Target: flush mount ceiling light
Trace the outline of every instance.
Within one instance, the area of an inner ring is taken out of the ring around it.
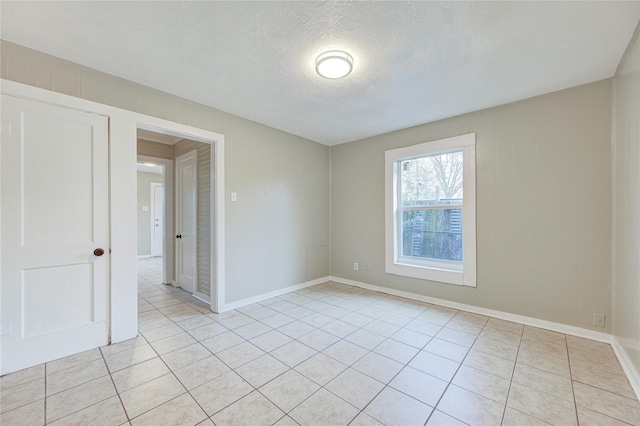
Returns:
[[[353,68],[353,58],[348,53],[341,51],[328,51],[318,56],[316,60],[316,71],[320,76],[331,79],[337,79],[342,78],[350,74]]]

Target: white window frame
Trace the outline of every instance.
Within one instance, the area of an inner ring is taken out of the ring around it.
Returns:
[[[476,156],[475,152],[476,138],[475,132],[468,134],[386,151],[385,156],[385,273],[464,286],[476,287]],[[399,214],[399,173],[402,161],[424,156],[460,150],[463,152],[463,200],[462,217],[463,239],[463,262],[408,258],[400,256],[399,241],[401,234],[401,222]]]

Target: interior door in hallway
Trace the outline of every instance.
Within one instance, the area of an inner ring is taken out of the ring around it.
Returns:
[[[160,183],[151,183],[151,249],[150,253],[152,257],[163,256],[164,226],[164,221],[163,214],[164,210],[163,193],[163,185]]]
[[[0,199],[1,307],[0,370],[3,374],[100,346],[108,343],[108,286],[109,247],[108,184],[108,118],[100,115],[3,95],[1,101],[2,140],[0,145],[1,169]]]
[[[176,270],[177,284],[185,290],[191,293],[195,292],[196,279],[197,239],[197,219],[196,215],[197,199],[197,152],[194,150],[176,158]]]

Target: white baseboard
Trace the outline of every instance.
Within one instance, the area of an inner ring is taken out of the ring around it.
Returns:
[[[137,259],[147,259],[153,257],[150,255],[139,255],[138,254]]]
[[[611,336],[611,345],[622,367],[625,372],[630,383],[635,392],[637,398],[640,399],[640,374],[633,363],[619,340],[617,336]]]
[[[220,313],[239,308],[250,304],[259,302],[308,287],[324,283],[330,281],[330,277],[323,277],[314,280],[280,289],[256,296],[230,303],[225,304],[218,309]]]
[[[470,312],[540,328],[606,343],[611,345],[636,395],[640,400],[640,374],[631,361],[617,337],[610,334],[581,328],[525,316],[498,311],[432,297],[417,294],[385,287],[378,286],[338,277],[330,276],[329,280],[339,283],[358,287],[387,294],[425,302]]]
[[[545,329],[562,333],[607,343],[611,343],[611,334],[581,328],[525,316],[484,308],[475,306],[408,292],[364,283],[357,281],[336,277],[330,277],[331,281],[354,286],[392,295],[425,302],[460,310],[483,315]]]
[[[206,295],[201,293],[195,292],[191,295],[195,298],[207,304],[210,304],[210,300],[208,300],[209,296]]]
[[[223,305],[219,312],[225,312],[305,288],[331,281],[342,284],[349,285],[391,295],[438,305],[523,324],[548,330],[607,343],[611,345],[637,396],[640,400],[640,375],[624,350],[617,337],[605,333],[520,315],[470,305],[432,297],[365,283],[333,276],[329,276],[287,287],[264,294]]]

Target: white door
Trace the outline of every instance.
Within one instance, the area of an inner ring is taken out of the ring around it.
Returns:
[[[177,284],[184,289],[192,293],[195,291],[196,277],[196,238],[197,234],[196,219],[197,193],[196,189],[197,183],[197,153],[195,150],[176,158],[176,232]]]
[[[164,235],[163,231],[164,227],[163,212],[164,208],[163,195],[163,185],[159,183],[151,183],[151,257],[163,256],[163,241]]]
[[[108,118],[96,114],[49,105],[3,95],[1,99],[0,198],[1,307],[0,374],[7,373],[103,345],[108,344],[108,267],[109,263],[108,172]]]

